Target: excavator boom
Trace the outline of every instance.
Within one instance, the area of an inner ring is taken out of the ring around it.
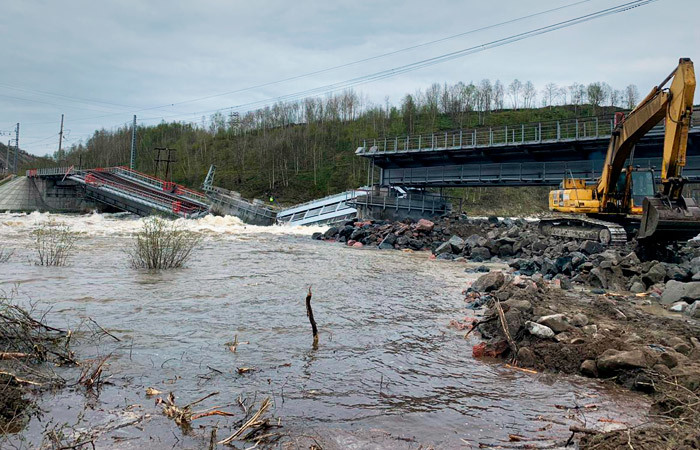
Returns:
[[[691,120],[694,94],[696,83],[693,65],[689,58],[679,60],[679,66],[670,76],[673,80],[667,94],[665,113],[665,131],[661,177],[662,189],[655,197],[645,197],[638,239],[660,241],[676,241],[692,239],[700,233],[700,209],[691,198],[683,197],[682,193],[685,180],[682,176],[682,168],[685,166],[688,136]]]

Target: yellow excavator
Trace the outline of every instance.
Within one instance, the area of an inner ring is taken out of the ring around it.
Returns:
[[[655,87],[629,114],[617,113],[615,126],[609,143],[602,175],[595,184],[588,184],[585,179],[565,178],[558,189],[549,193],[549,209],[566,215],[543,218],[539,224],[542,234],[600,241],[604,244],[620,244],[632,237],[648,242],[671,242],[691,239],[700,233],[700,209],[693,200],[682,195],[685,180],[681,174],[686,162],[686,152],[696,83],[693,64],[689,58],[682,58],[674,71],[659,85]],[[663,119],[665,122],[665,129],[661,175],[661,189],[656,192],[653,170],[636,168],[629,161],[639,140]],[[671,80],[670,88],[663,87]]]

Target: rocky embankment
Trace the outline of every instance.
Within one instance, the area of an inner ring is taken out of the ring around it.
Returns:
[[[553,280],[565,290],[577,285],[588,287],[598,293],[608,292],[641,294],[648,293],[650,298],[667,306],[672,311],[700,317],[699,304],[694,302],[700,298],[700,241],[693,241],[673,250],[674,261],[641,260],[633,242],[623,247],[606,248],[598,242],[568,240],[541,235],[536,222],[523,219],[473,218],[460,215],[443,218],[436,222],[427,220],[395,222],[376,221],[352,222],[330,228],[324,233],[314,233],[313,239],[340,242],[353,247],[373,246],[384,249],[430,250],[436,259],[482,262],[498,260],[509,265],[515,275],[541,274],[545,280]]]

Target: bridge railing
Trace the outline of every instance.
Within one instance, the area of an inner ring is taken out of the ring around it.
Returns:
[[[134,179],[140,182],[157,188],[163,190],[169,190],[175,194],[196,202],[206,205],[209,201],[205,195],[196,191],[175,183],[165,181],[149,175],[136,171],[124,166],[117,166],[104,169],[104,170],[117,175],[124,176]]]
[[[79,172],[72,166],[68,167],[57,167],[37,169],[31,169],[26,171],[26,177],[59,176],[68,175]]]
[[[184,205],[179,201],[149,193],[142,190],[103,178],[99,176],[99,170],[94,173],[89,173],[84,176],[84,182],[88,185],[100,188],[106,187],[114,190],[126,195],[142,201],[144,200],[149,202],[160,209],[182,216],[186,216],[197,213],[203,209],[190,206]]]
[[[506,146],[550,142],[589,140],[610,137],[615,125],[614,116],[601,116],[508,125],[456,130],[412,136],[401,136],[364,140],[356,153],[360,155],[430,151]],[[691,127],[700,127],[700,108],[695,107]],[[662,134],[664,130],[663,122],[651,130],[650,134]]]

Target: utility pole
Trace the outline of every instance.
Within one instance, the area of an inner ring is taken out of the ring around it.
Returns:
[[[6,168],[8,175],[10,172],[10,153],[11,139],[8,139],[7,148],[7,154],[5,162]]]
[[[15,146],[13,170],[16,175],[17,173],[18,168],[17,165],[18,158],[19,144],[19,137],[20,123],[16,123],[15,138]]]
[[[132,134],[131,145],[130,168],[131,170],[135,170],[136,148],[136,115],[133,116]]]
[[[58,154],[57,154],[60,164],[60,160],[62,157],[61,151],[62,147],[63,132],[64,118],[64,114],[62,114],[61,117],[61,122],[59,136]]]
[[[166,162],[165,172],[163,178],[164,180],[171,181],[172,177],[170,162],[177,162],[172,156],[172,152],[177,150],[173,148],[163,147],[156,147],[157,155],[154,161],[155,163],[155,173],[154,175],[157,179],[158,177],[159,162]],[[161,158],[161,151],[167,152],[167,158]]]

